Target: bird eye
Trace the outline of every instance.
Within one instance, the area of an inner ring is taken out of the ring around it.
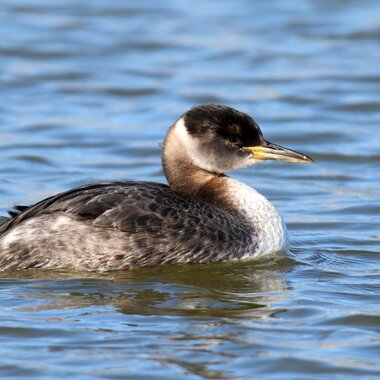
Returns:
[[[233,136],[229,137],[227,140],[230,144],[237,145],[239,141],[239,139],[237,137]]]

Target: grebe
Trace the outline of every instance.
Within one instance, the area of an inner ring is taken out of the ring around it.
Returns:
[[[283,250],[287,247],[287,233],[285,224],[271,203],[256,191],[244,184],[225,175],[225,172],[255,164],[263,160],[277,160],[289,162],[313,162],[310,157],[268,142],[264,139],[260,128],[250,116],[232,108],[221,105],[203,105],[192,108],[179,118],[169,130],[163,145],[162,164],[169,186],[157,183],[128,181],[91,184],[58,194],[29,207],[16,206],[16,211],[10,211],[11,217],[0,228],[0,270],[19,270],[34,268],[107,271],[173,263],[208,263],[247,258]]]

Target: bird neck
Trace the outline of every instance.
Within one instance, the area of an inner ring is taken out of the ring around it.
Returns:
[[[193,163],[177,135],[174,126],[169,131],[165,139],[163,149],[163,169],[171,189],[189,197],[204,200],[228,211],[234,216],[235,224],[239,220],[249,227],[249,231],[255,231],[258,236],[256,254],[279,251],[287,247],[287,235],[286,228],[280,216],[271,203],[254,189],[223,174],[213,173],[200,168]]]
[[[228,177],[223,174],[215,173],[205,170],[195,165],[184,147],[179,140],[174,125],[169,131],[164,141],[163,150],[162,161],[164,173],[171,189],[189,197],[203,199],[213,203],[223,203],[224,190],[226,189]]]

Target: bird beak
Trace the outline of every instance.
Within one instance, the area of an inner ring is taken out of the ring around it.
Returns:
[[[244,147],[241,149],[249,151],[252,153],[252,158],[263,160],[276,160],[285,162],[296,163],[310,163],[315,162],[311,158],[303,154],[272,143],[265,141],[264,145],[260,146],[248,147]]]

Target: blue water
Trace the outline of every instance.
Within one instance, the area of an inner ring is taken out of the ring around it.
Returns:
[[[227,104],[252,114],[269,140],[302,151],[316,159],[316,165],[291,165],[272,162],[236,172],[232,176],[258,189],[274,203],[287,222],[291,238],[291,253],[281,258],[267,258],[252,262],[193,266],[167,266],[122,273],[105,274],[32,271],[0,274],[0,378],[18,379],[190,379],[380,379],[380,186],[380,2],[372,0],[330,1],[191,1],[1,0],[0,11],[0,209],[2,216],[13,204],[29,204],[57,192],[92,181],[125,179],[165,181],[160,166],[160,145],[168,126],[192,105],[213,102]]]

